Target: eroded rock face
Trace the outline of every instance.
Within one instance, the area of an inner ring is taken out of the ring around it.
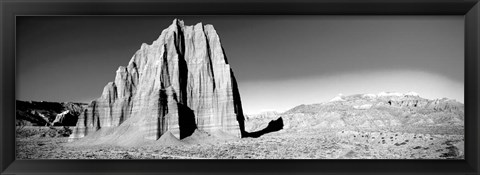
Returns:
[[[24,101],[16,100],[16,115],[17,125],[24,125],[24,124],[36,126],[49,126],[53,125],[62,126],[75,126],[77,122],[78,117],[87,106],[89,104],[68,102],[67,103],[61,102],[32,101]],[[66,111],[69,111],[68,114],[59,116],[61,114]]]
[[[70,110],[66,110],[61,113],[56,115],[55,119],[52,123],[53,126],[75,126],[77,122],[78,118],[78,115],[76,115],[72,112]]]
[[[239,93],[233,73],[227,61],[222,48],[219,37],[212,25],[203,25],[199,23],[194,26],[185,26],[182,20],[174,20],[172,25],[163,31],[157,40],[150,45],[142,44],[141,48],[135,53],[126,67],[119,67],[116,73],[115,81],[106,85],[101,96],[92,102],[79,118],[78,122],[71,139],[81,138],[103,128],[136,128],[139,137],[151,140],[155,140],[168,131],[180,139],[189,136],[196,129],[211,132],[218,130],[240,137],[243,132],[243,115]]]
[[[442,126],[455,126],[458,128],[463,128],[464,122],[464,105],[457,101],[445,98],[441,99],[426,99],[421,97],[416,93],[410,93],[405,94],[397,93],[360,94],[345,96],[340,96],[342,100],[335,100],[323,103],[307,105],[300,105],[291,109],[280,115],[283,118],[286,129],[297,129],[301,130],[306,128],[317,129],[360,128],[367,129],[380,129],[401,127],[402,128],[422,128]],[[253,124],[247,123],[247,128]]]

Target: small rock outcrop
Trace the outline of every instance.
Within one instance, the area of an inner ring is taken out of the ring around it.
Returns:
[[[166,133],[170,133],[177,138],[181,139],[190,136],[196,129],[208,132],[213,132],[219,130],[241,138],[243,131],[243,115],[239,92],[233,72],[228,63],[218,35],[213,26],[200,23],[193,26],[186,26],[183,21],[175,19],[167,29],[163,30],[159,38],[150,45],[142,44],[140,49],[135,53],[126,67],[120,66],[116,72],[115,80],[106,85],[101,96],[97,99],[91,102],[87,109],[80,116],[70,140],[73,140],[87,136],[99,130],[113,130],[109,135],[121,138],[127,131],[129,136],[135,131],[135,137],[140,137],[147,140],[156,140]]]
[[[77,122],[78,118],[78,115],[76,115],[69,110],[67,110],[61,113],[56,115],[55,119],[52,123],[53,126],[75,126]]]
[[[279,117],[275,120],[271,120],[265,128],[252,132],[246,132],[244,137],[248,137],[257,138],[265,134],[267,134],[273,132],[279,131],[283,129],[284,125],[282,117]]]

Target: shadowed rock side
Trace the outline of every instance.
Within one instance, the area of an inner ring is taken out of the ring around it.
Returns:
[[[19,126],[27,125],[36,126],[75,126],[77,122],[78,117],[82,112],[86,108],[87,104],[80,103],[66,102],[68,103],[60,102],[31,101],[22,101],[16,100],[16,125]]]
[[[185,26],[183,22],[175,19],[167,29],[163,30],[159,38],[150,45],[143,44],[131,59],[127,67],[119,67],[116,73],[115,81],[106,85],[101,96],[92,102],[79,118],[74,132],[70,138],[71,141],[92,134],[101,133],[105,137],[110,137],[114,140],[122,140],[122,137],[132,137],[148,140],[156,140],[167,132],[177,138],[182,139],[192,134],[196,129],[208,132],[222,131],[240,138],[243,131],[243,114],[237,85],[229,64],[228,64],[218,36],[212,25],[203,25],[199,23],[194,26]]]
[[[260,130],[253,132],[247,132],[245,131],[244,137],[248,137],[257,138],[265,134],[277,131],[281,131],[279,130],[283,129],[284,123],[283,125],[283,120],[280,116],[279,118],[275,120],[271,120],[266,127]]]

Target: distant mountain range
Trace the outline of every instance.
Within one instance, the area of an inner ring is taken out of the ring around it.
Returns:
[[[77,122],[78,117],[88,104],[84,103],[62,102],[56,102],[34,101],[22,101],[16,100],[16,125],[41,126],[75,126]]]
[[[264,127],[266,122],[280,117],[283,118],[284,128],[286,130],[325,129],[340,129],[344,128],[357,129],[370,129],[372,130],[398,128],[411,128],[434,127],[444,126],[462,128],[464,124],[464,104],[447,98],[430,100],[420,97],[418,93],[411,92],[407,93],[387,92],[382,92],[378,94],[358,94],[345,96],[341,94],[327,102],[307,105],[303,104],[295,107],[283,113],[271,112],[265,112],[260,114],[247,116],[245,125],[247,131],[252,130],[257,130]]]

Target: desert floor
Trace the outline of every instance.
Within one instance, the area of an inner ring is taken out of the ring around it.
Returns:
[[[453,134],[446,134],[438,133],[428,134],[420,132],[412,133],[404,131],[373,131],[337,130],[281,131],[266,134],[258,138],[226,139],[218,139],[214,136],[203,133],[195,133],[191,137],[180,141],[172,136],[161,137],[162,144],[148,144],[138,147],[122,147],[110,145],[83,146],[68,142],[68,137],[62,137],[62,129],[51,129],[47,127],[25,127],[17,131],[17,158],[22,159],[464,159],[464,140],[463,133]]]

